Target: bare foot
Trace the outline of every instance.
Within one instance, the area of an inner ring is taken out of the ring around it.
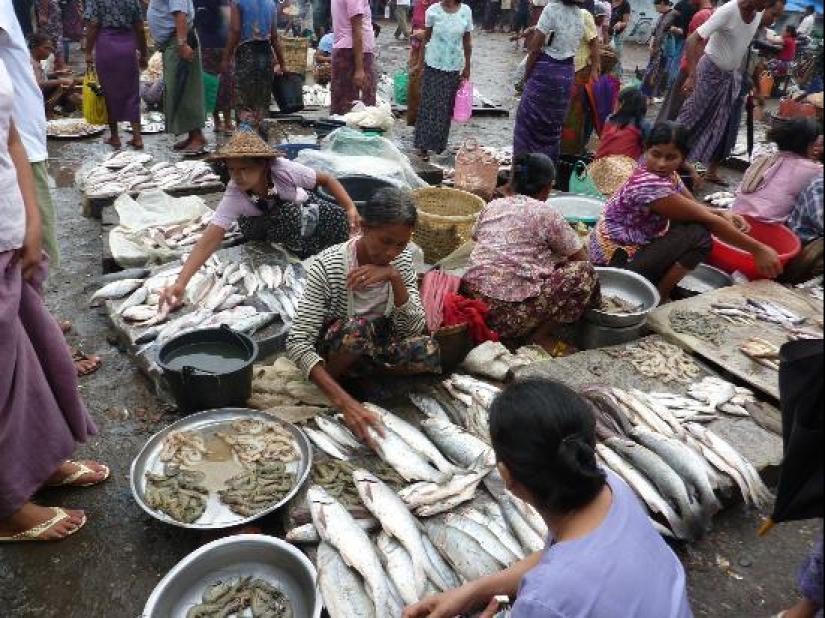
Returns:
[[[56,473],[51,476],[46,482],[46,486],[72,486],[79,487],[88,486],[101,483],[106,479],[109,473],[108,467],[93,461],[84,460],[76,462],[67,461],[62,464]],[[65,481],[82,470],[81,465],[91,470],[82,474],[70,483],[65,483]]]
[[[190,144],[191,140],[188,136],[186,138],[177,142],[173,145],[173,150],[179,151],[185,149]]]
[[[110,138],[106,140],[105,139],[104,144],[108,145],[116,149],[122,148],[122,144],[119,138]]]
[[[137,150],[143,150],[144,146],[143,142],[142,137],[138,136],[134,136],[131,140],[127,141],[127,145]]]
[[[53,507],[42,507],[28,501],[23,507],[10,517],[0,521],[0,537],[9,537],[23,533],[50,520],[55,517],[56,513]],[[86,517],[84,511],[64,509],[68,517],[58,522],[38,536],[37,540],[61,540],[77,531],[85,522]]]

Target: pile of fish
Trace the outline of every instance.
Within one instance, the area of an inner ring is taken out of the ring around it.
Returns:
[[[254,468],[261,465],[277,462],[286,463],[298,460],[300,456],[292,435],[284,426],[276,423],[270,423],[257,419],[243,419],[232,422],[230,432],[217,432],[216,436],[225,442],[231,447],[235,461],[246,468]]]
[[[754,326],[758,320],[780,325],[790,328],[798,327],[807,321],[805,317],[796,314],[776,303],[748,297],[743,304],[727,303],[715,303],[711,305],[710,311],[734,324],[741,325]]]
[[[205,475],[201,472],[181,469],[173,466],[166,466],[165,474],[146,473],[145,501],[149,507],[163,512],[177,521],[190,524],[198,520],[206,510],[209,491],[204,485]]]
[[[219,499],[234,512],[245,517],[249,517],[257,514],[284,499],[295,485],[295,474],[287,469],[286,465],[281,461],[275,461],[261,463],[246,471],[227,480],[224,489],[218,491]]]
[[[720,208],[729,208],[735,200],[735,196],[733,193],[724,191],[710,194],[704,198],[705,202],[709,203],[714,206]]]
[[[610,356],[626,361],[635,368],[637,372],[646,377],[660,380],[666,383],[675,382],[685,384],[689,383],[698,377],[701,373],[701,369],[681,348],[665,342],[660,339],[646,338],[632,345],[609,348],[603,350]]]
[[[186,300],[191,311],[173,318],[167,305],[160,309],[160,295],[164,289],[174,284],[188,256],[184,255],[178,265],[163,268],[152,275],[111,281],[96,291],[91,298],[91,305],[123,299],[113,310],[113,316],[120,316],[138,330],[133,335],[133,342],[140,345],[147,344],[143,352],[176,336],[197,329],[218,327],[224,325],[251,335],[279,319],[286,323],[291,323],[305,288],[305,270],[299,262],[283,268],[276,265],[264,264],[256,268],[246,262],[232,261],[213,255],[190,281],[186,291]]]
[[[149,167],[145,165],[152,160],[152,155],[128,151],[118,151],[93,168],[83,178],[81,187],[87,196],[100,197],[131,193],[154,189],[174,190],[176,189],[220,184],[220,179],[208,164],[202,161],[161,162]]]
[[[303,88],[303,102],[306,107],[329,107],[331,104],[331,91],[329,85],[323,86],[317,84],[309,86],[305,85]]]
[[[719,346],[723,344],[728,330],[726,324],[714,316],[699,312],[682,309],[675,309],[670,312],[669,317],[670,326],[675,332],[687,334],[709,342]]]
[[[68,138],[79,138],[99,133],[104,127],[100,125],[92,125],[81,119],[61,119],[57,120],[51,120],[47,122],[47,136],[51,137]]]
[[[804,291],[815,299],[821,302],[825,299],[825,292],[823,289],[823,277],[820,276],[797,286],[796,288]]]
[[[155,250],[159,249],[176,251],[195,246],[212,219],[213,213],[209,211],[200,218],[191,221],[165,226],[156,226],[143,229],[137,234],[137,241],[149,249]],[[224,242],[231,242],[241,237],[240,231],[236,223],[224,234]]]
[[[780,347],[773,343],[762,338],[753,336],[755,337],[751,337],[740,346],[740,351],[755,362],[768,368],[777,371],[780,369]]]
[[[254,618],[293,618],[294,614],[291,603],[285,593],[262,579],[249,576],[225,581],[218,581],[208,587],[203,593],[200,604],[192,606],[186,614],[186,618],[222,618],[232,616],[245,616],[250,615]],[[247,608],[252,614],[246,613]]]

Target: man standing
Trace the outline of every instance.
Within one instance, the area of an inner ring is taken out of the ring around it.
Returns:
[[[763,11],[776,0],[732,0],[716,11],[708,21],[691,34],[686,43],[687,77],[682,88],[688,97],[677,119],[692,135],[692,147],[689,160],[695,162],[710,163],[724,136],[732,108],[741,88],[741,74],[739,69],[760,24]],[[706,180],[718,183],[721,179],[708,173]]]
[[[174,145],[174,149],[186,154],[196,154],[204,151],[207,143],[202,130],[205,123],[205,110],[202,67],[198,39],[193,27],[195,13],[192,0],[151,0],[147,14],[150,31],[158,49],[163,52],[164,104],[167,132],[177,135],[186,133],[187,137]]]
[[[369,0],[332,0],[332,18],[335,40],[332,58],[331,113],[337,115],[347,114],[351,110],[353,103],[359,100],[372,107],[376,101],[376,80],[374,64],[375,41]]]
[[[800,37],[811,38],[815,24],[815,6],[808,6],[805,11],[805,15],[801,21],[797,28],[797,35]]]
[[[395,13],[397,21],[397,29],[394,36],[395,39],[400,39],[405,40],[409,38],[410,34],[409,24],[410,0],[395,0],[396,8]]]

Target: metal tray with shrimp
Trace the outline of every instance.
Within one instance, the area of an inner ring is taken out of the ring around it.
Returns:
[[[91,125],[81,118],[61,118],[47,121],[47,135],[48,139],[59,140],[77,140],[102,135],[107,128],[103,125]]]
[[[173,424],[151,437],[133,462],[131,468],[131,488],[135,500],[148,514],[162,522],[189,529],[219,529],[246,524],[275,511],[287,504],[297,493],[308,478],[312,463],[312,451],[307,436],[295,426],[257,410],[240,408],[224,408],[193,414]],[[256,467],[278,463],[275,459],[244,465],[233,445],[220,435],[245,435],[233,432],[233,425],[239,421],[274,425],[286,431],[290,438],[297,458],[284,464],[292,479],[291,488],[282,496],[253,513],[240,514],[227,505],[232,502],[224,495],[219,497],[219,491],[228,491],[233,480],[248,474]],[[162,459],[170,435],[191,432],[185,435],[196,435],[203,446],[203,458],[192,458],[174,462],[181,478],[197,475],[201,481],[201,494],[205,496],[205,506],[199,516],[190,522],[173,517],[165,511],[153,508],[147,495],[150,479],[165,475],[175,478],[170,470],[170,461]]]

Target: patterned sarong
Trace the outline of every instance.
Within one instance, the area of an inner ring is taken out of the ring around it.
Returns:
[[[741,75],[738,71],[726,72],[719,69],[708,56],[703,56],[699,62],[696,71],[696,81],[694,91],[684,104],[676,121],[688,130],[692,137],[689,160],[706,164],[711,162],[714,154],[725,134],[732,109],[740,91]]]

